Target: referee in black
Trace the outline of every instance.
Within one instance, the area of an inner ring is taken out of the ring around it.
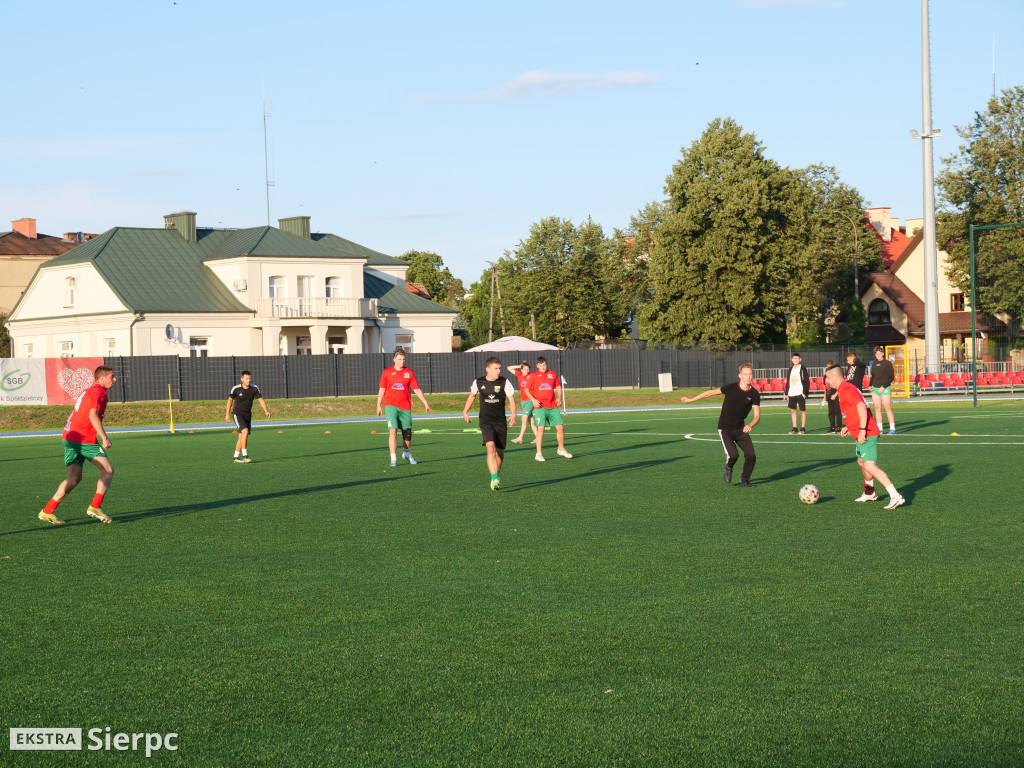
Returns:
[[[251,430],[252,410],[253,401],[258,400],[269,420],[270,414],[267,405],[258,387],[252,383],[252,376],[250,371],[246,370],[240,376],[240,384],[234,386],[228,395],[225,419],[226,423],[232,421],[232,415],[238,434],[234,455],[234,463],[251,463],[247,451],[247,439]]]
[[[756,455],[749,434],[760,418],[760,394],[753,386],[753,369],[751,364],[745,363],[739,367],[739,381],[727,384],[719,388],[711,389],[691,398],[681,397],[681,403],[690,403],[715,395],[724,395],[718,426],[718,430],[722,444],[727,456],[724,478],[726,483],[731,483],[733,469],[738,460],[739,454],[737,447],[743,452],[744,460],[739,486],[751,488],[755,486],[750,480],[756,461]],[[753,418],[749,424],[743,423],[752,409],[754,414]]]
[[[515,426],[516,417],[515,390],[510,381],[501,375],[502,365],[498,358],[492,357],[485,362],[485,376],[474,379],[462,414],[465,421],[470,423],[469,410],[478,394],[480,395],[479,425],[482,436],[482,442],[486,447],[491,490],[500,490],[500,471],[507,439],[507,426]],[[511,403],[511,415],[506,424],[506,406]]]

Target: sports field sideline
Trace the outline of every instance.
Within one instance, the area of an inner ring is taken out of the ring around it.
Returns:
[[[153,752],[152,761],[193,765],[609,765],[1019,765],[1024,763],[1020,702],[1024,696],[1024,556],[1018,471],[1024,412],[1019,401],[983,401],[977,410],[958,402],[896,403],[898,436],[881,438],[879,459],[909,503],[894,512],[852,501],[861,488],[850,439],[824,434],[826,415],[811,408],[808,436],[790,436],[788,409],[767,406],[752,436],[759,455],[752,490],[722,483],[716,407],[568,414],[565,439],[575,458],[534,462],[528,444],[508,450],[500,492],[489,491],[479,438],[461,421],[416,415],[413,446],[419,465],[390,467],[381,421],[257,427],[250,441],[251,465],[232,465],[230,426],[181,434],[111,432],[116,476],[104,507],[116,523],[103,526],[85,517],[94,471],[64,504],[65,526],[44,526],[34,516],[63,475],[59,441],[50,435],[3,441],[6,500],[0,512],[0,576],[4,585],[5,663],[0,708],[9,727],[76,727],[130,733],[177,733],[176,749]],[[118,756],[87,749],[79,753],[9,751],[11,765],[105,764]],[[819,504],[803,506],[796,493],[805,482],[819,486]]]

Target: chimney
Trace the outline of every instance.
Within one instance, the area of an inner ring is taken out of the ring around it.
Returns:
[[[307,240],[311,239],[310,216],[296,216],[292,217],[279,219],[279,229],[284,232]]]
[[[164,216],[165,228],[177,230],[180,235],[188,242],[193,243],[197,242],[196,225],[196,212],[183,211]]]
[[[37,239],[36,219],[31,218],[24,218],[12,221],[12,229],[16,232],[28,238]]]

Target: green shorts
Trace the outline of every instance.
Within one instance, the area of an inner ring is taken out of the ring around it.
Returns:
[[[91,462],[94,458],[101,457],[108,457],[102,446],[98,444],[80,443],[63,440],[65,465],[69,466],[74,463],[82,466],[87,460]]]
[[[870,388],[872,395],[877,396],[891,396],[891,386],[878,387],[872,386]]]
[[[531,400],[528,399],[521,401],[521,410],[524,416],[528,417],[534,410],[534,406]]]
[[[867,436],[864,444],[856,443],[855,451],[857,458],[863,461],[877,462],[878,454],[877,442],[878,436]]]
[[[536,408],[533,413],[535,425],[539,427],[564,425],[561,412],[557,408]]]
[[[384,409],[388,424],[389,429],[411,429],[412,425],[412,418],[410,410],[404,410],[388,404]]]

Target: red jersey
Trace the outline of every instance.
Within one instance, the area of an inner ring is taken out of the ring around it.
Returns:
[[[529,395],[540,403],[540,408],[555,408],[555,388],[559,386],[559,379],[557,373],[549,369],[543,372],[539,371],[533,371],[526,377],[526,388]]]
[[[102,421],[108,400],[107,390],[97,383],[82,392],[78,399],[72,412],[63,429],[62,438],[67,441],[88,444],[97,444],[97,432],[90,421],[90,413],[92,409],[96,409],[98,416]]]
[[[838,388],[838,400],[845,426],[854,439],[858,438],[861,425],[860,418],[857,407],[858,403],[864,403],[866,412],[866,437],[878,436],[880,432],[873,416],[864,399],[859,387],[847,381],[843,381]]]
[[[523,373],[521,369],[518,369],[514,372],[517,379],[517,388],[518,388],[521,401],[525,401],[530,398],[524,396],[523,391],[525,385],[529,374]]]
[[[381,405],[385,406],[390,405],[403,410],[411,410],[411,392],[420,388],[412,370],[405,366],[399,371],[393,366],[384,370],[381,376],[379,387],[385,390]]]

